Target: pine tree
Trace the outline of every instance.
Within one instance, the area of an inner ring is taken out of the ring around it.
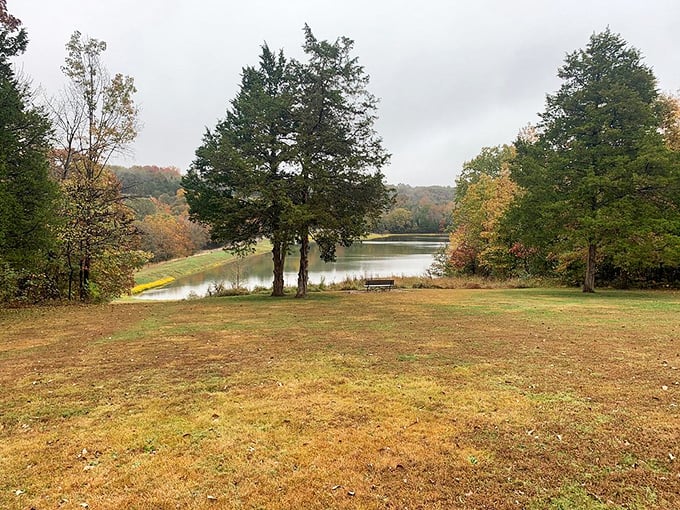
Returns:
[[[259,237],[269,238],[273,244],[274,276],[273,295],[283,295],[283,264],[287,251],[295,241],[299,242],[301,254],[297,296],[303,297],[307,293],[309,244],[312,239],[318,244],[324,260],[334,260],[336,244],[350,245],[354,239],[368,232],[371,223],[384,210],[389,198],[380,169],[389,159],[373,129],[377,100],[366,91],[367,77],[355,58],[351,57],[352,42],[344,37],[333,43],[317,41],[307,26],[305,48],[309,62],[286,61],[282,53],[274,54],[265,45],[257,68],[244,68],[239,93],[233,101],[225,119],[205,135],[194,162],[183,182],[193,217],[210,225],[214,240],[226,243],[228,248],[240,252],[248,250]]]
[[[607,30],[592,36],[586,48],[570,54],[557,75],[564,81],[557,93],[548,96],[536,140],[518,139],[516,145],[518,153],[511,177],[526,191],[512,215],[521,224],[524,237],[532,243],[547,246],[555,256],[578,252],[585,260],[584,292],[594,292],[598,261],[604,260],[623,271],[665,263],[677,264],[680,257],[678,205],[667,192],[678,179],[677,169],[672,164],[660,130],[662,121],[655,78],[650,68],[643,64],[640,52],[628,46],[620,36]]]
[[[50,226],[53,216],[56,188],[49,179],[47,151],[49,147],[50,123],[44,112],[32,104],[32,96],[29,86],[17,79],[10,63],[11,58],[24,52],[27,45],[26,31],[21,28],[21,22],[7,13],[4,0],[0,0],[0,270],[6,278],[1,278],[4,296],[11,299],[16,291],[31,292],[26,286],[40,278],[44,279],[44,273],[52,240]],[[9,285],[20,287],[10,289]],[[36,300],[42,296],[32,296]]]
[[[391,203],[391,196],[384,184],[381,169],[388,161],[389,157],[374,129],[378,101],[367,89],[369,78],[357,58],[352,56],[353,41],[342,36],[333,42],[317,40],[309,27],[305,26],[305,41],[303,48],[308,58],[308,63],[297,65],[297,87],[295,115],[296,143],[295,147],[297,171],[294,188],[295,214],[293,218],[300,247],[297,297],[303,297],[307,294],[309,242],[312,238],[319,246],[322,260],[334,261],[336,245],[349,246],[356,239],[368,233],[372,225]]]
[[[274,53],[264,44],[260,58],[259,67],[244,67],[239,93],[232,102],[225,119],[218,123],[215,129],[206,133],[202,145],[196,150],[196,159],[183,181],[193,218],[210,225],[212,238],[236,253],[246,253],[260,237],[271,240],[274,271],[272,296],[282,296],[284,291],[284,263],[288,248],[293,240],[293,234],[286,220],[291,198],[286,170],[290,163],[293,138],[291,114],[292,104],[290,67],[282,52]]]

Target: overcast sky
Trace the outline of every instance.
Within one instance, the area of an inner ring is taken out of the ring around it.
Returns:
[[[58,0],[8,0],[8,11],[22,20],[30,41],[26,54],[17,63],[47,95],[54,95],[65,83],[60,71],[65,55],[64,46],[74,29],[109,44],[103,60],[110,72],[134,76],[143,129],[133,147],[133,155],[116,162],[125,165],[175,166],[184,171],[189,167],[206,127],[214,128],[237,91],[242,67],[256,64],[263,41],[293,57],[302,57],[303,24],[308,23],[319,40],[347,36],[355,41],[355,53],[371,77],[370,91],[381,99],[377,129],[393,157],[385,173],[389,184],[452,185],[464,162],[474,157],[482,147],[512,142],[520,128],[537,120],[537,113],[544,109],[545,96],[560,87],[556,74],[566,54],[585,46],[591,34],[610,28],[643,53],[646,63],[654,69],[660,90],[677,92],[680,88],[680,3],[676,0],[408,0],[241,0]]]

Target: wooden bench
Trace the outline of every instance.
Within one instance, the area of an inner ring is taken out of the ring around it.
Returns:
[[[394,286],[394,279],[366,279],[365,282],[365,288],[367,291],[372,289],[381,290],[391,290]]]

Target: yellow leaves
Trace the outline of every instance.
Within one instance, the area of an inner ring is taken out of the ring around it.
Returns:
[[[174,281],[176,279],[173,277],[166,277],[161,279],[146,283],[134,286],[131,290],[131,294],[135,295],[140,293],[146,290],[163,286],[168,284]]]
[[[519,191],[519,187],[510,177],[508,168],[503,168],[499,176],[494,177],[486,174],[481,174],[476,182],[470,184],[465,194],[459,202],[453,213],[454,223],[457,227],[450,237],[450,259],[453,266],[459,269],[463,269],[472,264],[472,268],[485,267],[487,271],[493,272],[493,260],[497,260],[501,256],[508,253],[507,248],[498,241],[498,228],[500,221]]]
[[[662,94],[660,97],[663,115],[662,126],[662,131],[666,144],[671,150],[680,151],[680,97],[669,94]]]
[[[166,210],[162,209],[158,212],[147,216],[141,221],[140,228],[144,235],[144,242],[145,248],[154,253],[155,261],[187,256],[195,252],[197,247],[192,238],[191,226],[189,218],[171,215],[169,206],[160,203]]]

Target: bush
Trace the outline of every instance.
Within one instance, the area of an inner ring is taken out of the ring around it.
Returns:
[[[18,290],[18,286],[19,276],[15,270],[7,263],[2,263],[0,266],[0,303],[9,303],[15,300]]]
[[[8,263],[2,263],[0,266],[0,303],[10,305],[33,304],[56,300],[60,299],[60,292],[55,277],[50,272],[48,268],[37,269],[34,271],[23,271],[15,269]]]
[[[250,293],[247,289],[240,287],[227,287],[224,282],[213,282],[208,288],[206,297],[225,297],[246,295]]]

